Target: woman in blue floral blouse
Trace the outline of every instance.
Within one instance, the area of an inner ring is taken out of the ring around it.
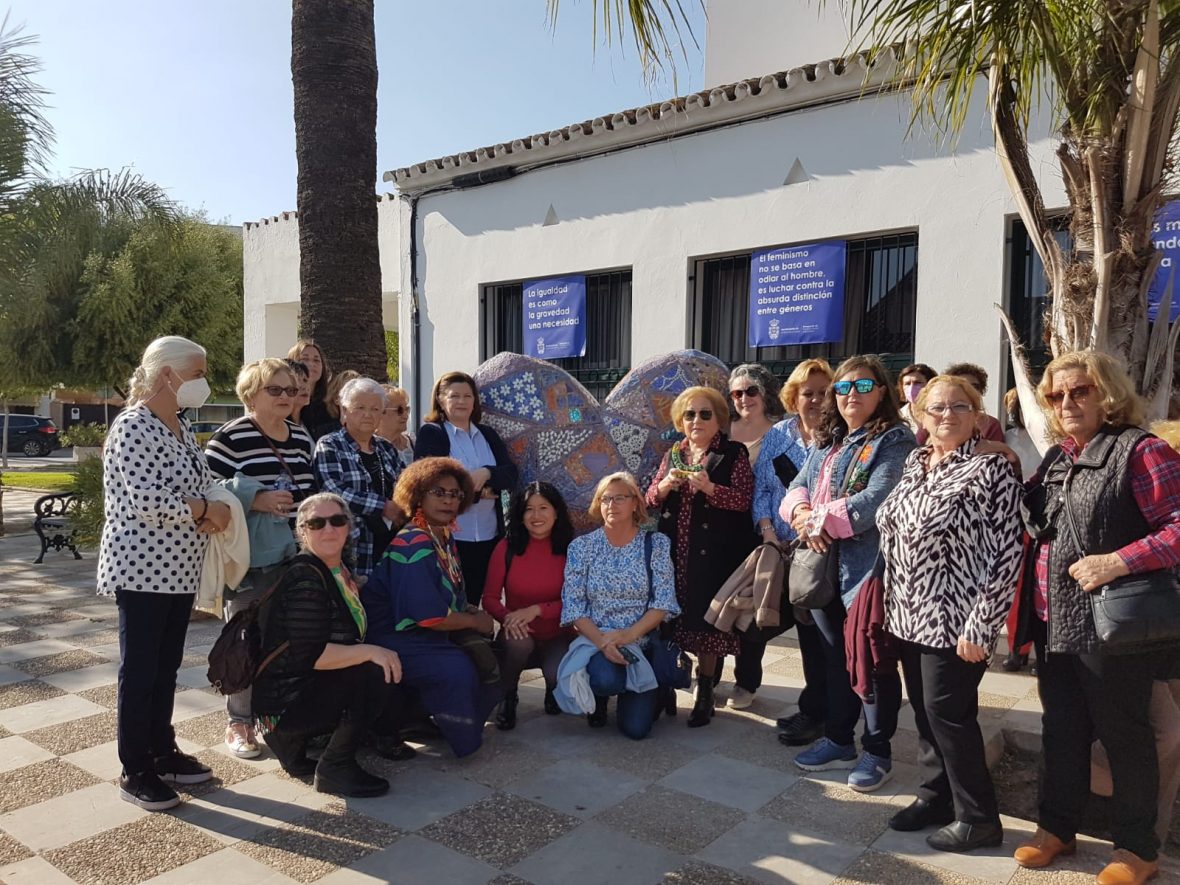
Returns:
[[[571,625],[598,648],[587,667],[590,686],[596,698],[596,710],[587,717],[591,728],[606,725],[608,697],[618,695],[618,728],[629,737],[640,740],[649,733],[657,712],[659,688],[639,693],[626,690],[627,661],[623,647],[635,644],[646,650],[652,632],[667,619],[681,613],[676,600],[669,539],[660,533],[652,535],[650,569],[645,561],[645,540],[640,525],[648,518],[643,496],[633,476],[621,471],[604,477],[598,484],[589,511],[590,518],[602,524],[602,528],[574,540],[568,548],[562,599],[562,626]]]

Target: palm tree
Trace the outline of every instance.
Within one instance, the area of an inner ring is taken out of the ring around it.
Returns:
[[[376,179],[377,68],[373,0],[293,0],[292,31],[292,72],[298,172],[297,201],[299,228],[302,335],[315,338],[334,367],[354,369],[382,381],[387,377],[377,230]]]

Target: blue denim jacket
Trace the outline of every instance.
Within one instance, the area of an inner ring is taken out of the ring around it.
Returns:
[[[862,457],[862,466],[854,471],[846,494],[848,516],[854,533],[852,537],[840,540],[838,545],[840,590],[845,609],[850,608],[862,583],[870,576],[878,555],[879,535],[875,521],[877,510],[900,479],[906,458],[916,444],[914,436],[907,426],[898,424],[870,440]],[[831,445],[819,449],[813,448],[804,467],[792,483],[791,488],[806,487],[810,496],[814,498],[822,464],[832,449]],[[866,433],[863,428],[849,434],[836,458],[832,482],[833,494],[842,482],[852,458],[859,450]]]

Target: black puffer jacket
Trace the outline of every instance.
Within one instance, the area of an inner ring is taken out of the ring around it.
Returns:
[[[295,557],[261,612],[262,650],[264,657],[287,640],[291,646],[276,658],[253,684],[253,711],[256,716],[281,714],[295,699],[313,673],[315,664],[328,643],[349,645],[361,642],[357,625],[343,600],[335,578],[325,564],[315,556],[305,553]]]

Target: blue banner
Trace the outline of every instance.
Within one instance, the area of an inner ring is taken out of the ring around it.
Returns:
[[[532,281],[523,286],[523,354],[548,360],[584,356],[586,351],[586,284],[584,275]]]
[[[748,330],[748,345],[753,348],[842,341],[844,332],[844,284],[846,260],[846,241],[829,241],[823,243],[781,247],[755,252],[751,259]]]
[[[1148,319],[1154,322],[1158,314],[1159,307],[1170,277],[1175,270],[1177,278],[1173,284],[1172,300],[1169,320],[1174,323],[1180,315],[1180,200],[1174,200],[1161,206],[1156,216],[1152,234],[1153,245],[1162,252],[1164,257],[1148,291]]]

